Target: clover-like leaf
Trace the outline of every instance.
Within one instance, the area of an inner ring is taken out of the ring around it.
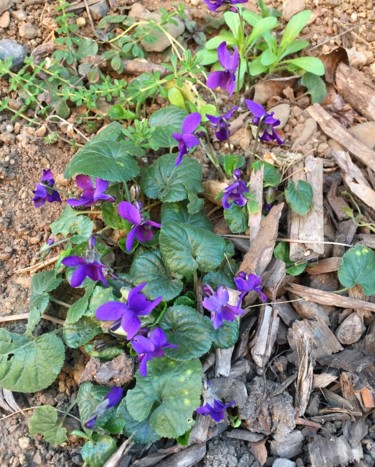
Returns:
[[[92,234],[93,229],[94,225],[92,221],[85,215],[78,215],[80,214],[68,205],[63,211],[58,219],[50,225],[53,236],[54,235],[62,234],[65,238],[71,235],[70,240],[73,243],[77,244],[82,243],[88,240]]]
[[[178,223],[164,223],[159,236],[160,248],[164,262],[170,270],[185,277],[189,277],[196,271],[208,272],[214,270],[220,265],[224,258],[225,246],[225,241],[208,230],[199,227]]]
[[[24,335],[19,335],[8,331],[4,329],[0,329],[0,387],[13,391],[30,393],[39,391],[51,385],[54,381],[62,368],[64,361],[64,345],[61,339],[52,333],[47,333],[35,338]]]
[[[133,156],[129,151],[129,145],[124,141],[102,141],[86,145],[79,150],[67,166],[64,176],[70,178],[77,174],[89,175],[91,177],[95,177],[114,182],[128,181],[137,176],[139,172],[139,167]],[[133,146],[131,149],[134,155]]]
[[[127,392],[126,403],[129,412],[133,419],[140,422],[146,420],[149,416],[149,423],[156,433],[163,437],[174,438],[180,436],[190,429],[195,424],[192,416],[194,411],[200,404],[200,399],[202,388],[202,369],[199,359],[179,362],[164,357],[151,360],[148,364],[148,377],[141,377],[138,371],[136,377],[137,382],[135,388]]]
[[[142,290],[149,299],[153,300],[160,296],[166,301],[173,299],[182,291],[183,283],[180,279],[172,277],[173,276],[164,263],[159,250],[155,250],[151,251],[148,251],[135,257],[130,270],[130,277],[135,286],[144,282],[148,285]]]
[[[37,407],[29,422],[29,432],[32,437],[40,433],[48,443],[54,446],[64,443],[67,439],[66,428],[62,426],[58,419],[58,413],[54,407],[47,405],[45,406]]]
[[[57,288],[61,281],[61,278],[57,277],[54,271],[43,271],[33,276],[31,283],[30,311],[27,328],[27,333],[31,334],[40,320],[42,314],[47,308],[49,301],[49,293]]]
[[[161,223],[175,223],[175,222],[192,225],[194,226],[203,228],[212,231],[213,227],[207,216],[203,210],[201,210],[193,214],[189,213],[185,202],[179,202],[177,203],[166,203],[162,205],[161,214]]]
[[[303,180],[299,180],[297,186],[295,185],[294,181],[290,181],[286,190],[285,191],[285,197],[288,204],[298,215],[305,216],[310,211],[313,206],[313,191],[311,185]]]
[[[87,316],[84,316],[77,321],[73,323],[65,323],[63,330],[63,336],[66,343],[69,347],[74,348],[78,348],[83,345],[90,341],[94,337],[102,332],[102,330],[97,320]]]
[[[103,435],[98,435],[95,441],[94,440],[86,442],[82,448],[81,453],[82,457],[86,463],[92,467],[102,467],[111,456],[117,449],[116,442],[111,436]]]
[[[141,186],[146,195],[152,199],[159,199],[163,202],[170,202],[181,201],[188,198],[188,193],[198,193],[203,191],[203,186],[201,182],[202,172],[199,162],[191,158],[185,157],[179,166],[175,166],[176,154],[160,156],[155,162],[144,171],[141,182]]]
[[[167,309],[160,323],[161,328],[166,332],[168,342],[177,345],[177,349],[173,348],[169,348],[165,349],[165,353],[169,358],[180,361],[193,359],[201,356],[209,351],[211,347],[211,328],[210,320],[201,315],[197,310],[188,306],[180,305],[176,305]]]
[[[343,256],[338,272],[338,277],[341,284],[345,287],[351,288],[356,285],[360,285],[364,291],[365,295],[369,296],[375,293],[375,252],[370,248],[363,246],[357,246],[347,251]]]

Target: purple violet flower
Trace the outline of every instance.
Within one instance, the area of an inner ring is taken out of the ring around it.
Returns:
[[[106,411],[115,406],[120,402],[123,396],[123,389],[120,387],[112,387],[102,402],[98,404],[98,405],[91,416],[89,420],[84,423],[84,426],[89,429],[93,428],[98,418],[102,416]]]
[[[161,228],[161,224],[149,220],[145,220],[141,213],[142,205],[141,203],[137,201],[133,204],[127,201],[119,202],[118,211],[121,217],[130,222],[133,226],[127,235],[126,242],[126,248],[129,252],[132,250],[134,239],[136,239],[140,242],[145,242],[151,240],[153,237],[152,227]]]
[[[104,286],[108,286],[108,284],[103,273],[103,269],[108,269],[108,267],[100,262],[100,257],[95,247],[96,243],[95,237],[91,236],[89,240],[89,245],[84,258],[77,256],[67,256],[62,261],[62,265],[69,267],[76,267],[76,269],[72,275],[70,281],[70,286],[75,288],[80,286],[87,276],[94,281],[101,281]]]
[[[213,405],[207,403],[197,409],[196,412],[205,416],[210,416],[215,422],[219,422],[224,420],[225,416],[225,410],[230,407],[232,407],[236,404],[234,400],[226,404],[220,401],[221,400],[213,399]]]
[[[260,298],[263,302],[267,301],[267,296],[261,291],[261,286],[262,278],[254,274],[248,274],[248,275],[244,272],[240,272],[234,279],[235,285],[236,283],[237,290],[241,292],[240,298],[242,299],[248,292],[254,291],[259,294]]]
[[[57,202],[61,203],[61,198],[59,193],[53,187],[55,183],[51,169],[44,169],[40,182],[36,184],[36,188],[33,192],[35,195],[33,201],[35,208],[41,207],[47,202],[51,203],[53,202]]]
[[[230,135],[230,131],[228,121],[232,116],[234,112],[238,109],[238,106],[234,106],[232,109],[225,114],[217,117],[212,115],[206,114],[206,116],[211,123],[215,131],[215,135],[218,141],[224,141],[228,139]]]
[[[99,201],[103,201],[114,202],[115,198],[111,196],[104,193],[108,188],[109,182],[96,177],[96,187],[90,177],[85,175],[78,175],[76,178],[76,185],[84,191],[79,199],[70,198],[66,202],[73,207],[84,206],[91,206]]]
[[[268,113],[266,111],[262,106],[254,101],[250,100],[246,100],[246,104],[250,111],[253,115],[252,123],[256,126],[260,126],[259,130],[263,133],[259,137],[260,141],[268,142],[272,140],[276,140],[278,144],[282,144],[283,140],[279,136],[275,128],[276,126],[280,125],[280,120],[273,118],[274,112]]]
[[[246,182],[240,179],[242,172],[240,169],[236,169],[232,172],[235,180],[236,181],[223,190],[222,205],[224,209],[229,209],[232,205],[231,201],[238,206],[241,207],[245,206],[247,202],[247,198],[244,195],[244,193],[248,193],[249,191],[246,185]]]
[[[138,335],[133,338],[131,342],[133,349],[138,355],[138,360],[140,363],[140,373],[143,377],[147,376],[147,362],[155,358],[160,358],[164,356],[164,348],[177,348],[178,346],[167,342],[167,338],[165,332],[160,328],[155,328],[154,330],[148,333],[148,337]]]
[[[204,0],[207,5],[209,10],[212,11],[217,12],[223,6],[227,5],[232,6],[238,4],[245,3],[249,0]],[[230,9],[233,11],[232,7]]]
[[[141,326],[141,322],[138,316],[144,316],[150,314],[152,311],[162,300],[161,296],[152,301],[147,300],[145,296],[141,291],[146,285],[146,283],[142,283],[131,290],[128,295],[127,301],[126,303],[111,301],[104,304],[99,307],[96,312],[96,318],[105,321],[116,321],[114,328],[117,328],[119,324],[127,334],[127,339],[130,340],[137,334]]]
[[[223,325],[223,321],[233,321],[235,317],[244,313],[244,311],[241,307],[241,297],[236,306],[228,304],[229,298],[229,293],[226,287],[222,286],[219,286],[216,292],[208,285],[204,285],[204,291],[207,296],[203,299],[202,304],[204,308],[211,312],[211,320],[213,324],[214,329],[217,329]]]
[[[214,89],[219,87],[228,92],[229,96],[231,96],[235,89],[235,84],[236,78],[235,73],[239,65],[239,52],[236,46],[232,56],[226,46],[226,42],[224,41],[219,45],[218,50],[218,60],[224,70],[222,71],[214,71],[209,74],[206,84],[209,88]]]
[[[191,148],[199,145],[199,139],[192,133],[197,129],[201,122],[201,115],[197,112],[196,112],[189,115],[183,120],[182,125],[182,133],[173,132],[173,137],[178,143],[178,147],[179,153],[174,166],[178,166],[181,163],[183,156],[187,154]]]

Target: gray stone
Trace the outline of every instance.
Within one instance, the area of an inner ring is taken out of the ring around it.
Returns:
[[[0,0],[0,15],[6,11],[12,6],[13,2],[13,0]]]
[[[148,52],[162,52],[171,45],[169,40],[162,30],[161,30],[156,27],[149,33],[156,38],[152,44],[144,40],[141,43],[142,47]],[[157,24],[161,23],[161,15],[158,13],[152,13],[146,10],[144,6],[136,2],[132,7],[129,13],[129,16],[139,19],[154,20]],[[175,17],[174,20],[177,24],[168,23],[162,27],[174,38],[176,38],[182,34],[185,29],[185,25],[179,18]]]
[[[296,463],[287,459],[279,458],[277,459],[276,459],[272,465],[272,467],[295,467],[296,465]]]
[[[29,39],[34,39],[37,35],[37,29],[30,23],[23,23],[19,28],[19,34],[22,38]]]
[[[26,436],[19,438],[18,443],[21,449],[24,450],[30,448],[32,446],[30,438]]]
[[[9,39],[2,39],[0,42],[0,60],[6,60],[12,57],[12,69],[15,69],[20,66],[23,62],[26,56],[26,51],[24,47],[20,44],[13,40]]]
[[[106,16],[109,10],[109,7],[106,1],[107,0],[102,0],[90,6],[89,5],[89,9],[93,18],[93,19],[98,20]]]
[[[275,128],[281,129],[285,126],[288,120],[290,115],[291,109],[290,105],[286,103],[284,103],[276,106],[270,109],[269,112],[274,112],[274,116],[273,117],[279,120],[280,120],[280,124]]]
[[[305,8],[305,0],[284,0],[283,4],[282,13],[283,18],[287,20],[288,21],[296,14],[304,10]]]
[[[301,133],[299,137],[295,139],[295,140],[292,146],[292,149],[302,146],[308,142],[308,141],[313,135],[317,130],[317,124],[315,120],[311,118],[308,118],[305,122]]]
[[[25,21],[27,17],[27,14],[25,10],[21,9],[20,10],[16,10],[11,12],[11,16],[17,21]]]
[[[374,120],[369,122],[366,122],[353,126],[349,131],[371,149],[375,148],[375,124]]]
[[[5,29],[9,27],[10,21],[10,15],[9,11],[5,11],[0,17],[0,28],[1,28]]]

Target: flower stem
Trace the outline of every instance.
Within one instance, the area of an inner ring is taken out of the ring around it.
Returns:
[[[68,309],[72,306],[68,304],[67,303],[54,298],[55,297],[50,297],[49,300],[64,307]]]
[[[249,164],[247,174],[249,175],[251,174],[252,166],[254,160],[256,156],[256,151],[258,146],[259,140],[259,138],[260,128],[263,121],[264,117],[262,116],[259,121],[257,128],[255,137],[255,141],[252,153],[251,152],[250,157]]]
[[[226,179],[225,173],[224,172],[221,167],[214,151],[208,139],[207,140],[207,145],[203,142],[203,138],[200,138],[200,143],[202,147],[206,153],[209,159],[214,166],[217,170],[222,178]]]

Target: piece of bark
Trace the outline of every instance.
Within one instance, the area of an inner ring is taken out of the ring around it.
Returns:
[[[358,341],[362,336],[366,329],[362,319],[357,313],[353,312],[342,322],[336,330],[335,334],[340,343],[344,345],[349,345],[354,343]]]
[[[338,181],[332,184],[332,185],[327,195],[327,200],[335,214],[338,220],[340,221],[348,219],[348,215],[345,213],[345,209],[349,208],[349,206],[345,200],[341,196],[337,196]]]
[[[322,388],[321,390],[326,400],[331,407],[336,408],[341,408],[345,409],[349,411],[354,411],[355,409],[351,403],[351,402],[345,399],[345,398],[326,388]],[[331,409],[326,409],[329,410]]]
[[[262,466],[267,462],[268,455],[266,445],[266,440],[262,440],[255,443],[250,442],[248,445],[250,451],[253,455],[258,463]]]
[[[356,310],[357,312],[364,311],[375,312],[375,303],[372,303],[356,299],[335,294],[335,293],[315,289],[301,285],[292,283],[285,289],[296,295],[304,298],[305,300],[324,305],[329,305],[344,308],[350,308]]]
[[[324,133],[341,144],[361,162],[365,165],[371,168],[375,167],[375,152],[367,147],[365,144],[352,135],[318,104],[315,104],[307,109],[308,113],[317,121]]]
[[[367,416],[363,416],[353,422],[348,422],[344,424],[343,429],[343,433],[347,438],[349,440],[349,444],[354,448],[360,444],[363,439],[367,436],[369,430],[366,421]]]
[[[251,369],[250,362],[246,359],[243,358],[239,360],[233,365],[232,365],[229,377],[236,379],[234,378],[246,377],[250,373]]]
[[[260,441],[264,438],[264,434],[252,433],[246,430],[240,429],[235,429],[225,433],[228,438],[236,439],[254,443]]]
[[[156,72],[160,73],[160,76],[163,77],[169,72],[164,66],[147,61],[143,59],[135,59],[131,60],[123,60],[124,68],[123,73],[130,75],[139,75],[143,73],[151,73]]]
[[[330,385],[332,383],[338,379],[338,376],[328,373],[324,373],[320,374],[314,374],[313,381],[313,388],[315,389],[319,388],[323,388]]]
[[[310,459],[311,467],[333,466],[346,466],[350,463],[360,460],[363,456],[363,450],[361,444],[358,445],[354,448],[351,447],[345,436],[338,437],[330,436],[326,438],[317,435],[313,441],[308,443],[308,450]]]
[[[13,393],[9,390],[2,388],[0,388],[0,407],[4,410],[8,412],[22,412],[22,410],[17,403],[14,398]]]
[[[281,297],[279,301],[276,301],[273,306],[274,308],[277,312],[280,317],[287,326],[291,326],[291,324],[300,318],[293,308],[290,303],[282,303],[287,301],[286,297]]]
[[[271,454],[274,456],[278,456],[282,458],[290,459],[298,455],[302,452],[302,448],[304,437],[301,431],[294,430],[286,436],[286,437],[276,441],[276,440],[271,441],[270,445],[271,449]]]
[[[345,180],[349,175],[350,179],[356,180],[359,183],[371,188],[369,183],[364,175],[357,165],[354,164],[348,152],[344,151],[336,150],[332,150],[332,156],[334,157],[342,172],[341,173]]]
[[[347,372],[343,372],[340,376],[340,382],[341,392],[344,398],[349,401],[353,409],[351,409],[360,412],[361,408],[354,390],[353,375]]]
[[[273,301],[275,301],[279,293],[282,293],[282,291],[279,292],[286,280],[286,266],[285,262],[279,259],[273,258],[270,265],[267,269],[263,277],[263,289],[267,296]]]
[[[103,466],[104,467],[118,467],[123,459],[127,451],[131,450],[130,449],[133,445],[134,444],[130,438],[125,440],[113,455],[107,460]]]
[[[251,244],[249,250],[245,255],[241,264],[238,270],[250,274],[254,274],[261,276],[272,259],[277,236],[278,236],[278,228],[280,219],[284,205],[284,203],[279,204],[279,205],[272,207],[267,217],[262,220],[260,229],[256,237]]]
[[[141,459],[135,460],[132,465],[132,467],[152,467],[160,464],[158,463],[168,456],[179,452],[184,448],[180,445],[173,445],[172,447],[164,449],[160,449],[157,451]]]
[[[214,378],[210,380],[210,390],[217,398],[221,400],[229,401],[236,400],[236,406],[240,409],[244,406],[247,400],[248,395],[245,383],[241,381],[232,378],[220,377],[218,378]]]
[[[351,67],[344,63],[340,63],[337,68],[335,76],[335,82],[338,92],[342,95],[346,102],[350,104],[355,110],[366,117],[371,120],[375,120],[375,85],[361,72]]]
[[[338,353],[333,356],[322,356],[318,357],[318,360],[321,365],[326,365],[330,367],[343,370],[354,373],[359,373],[366,368],[373,364],[373,358],[365,356],[360,350],[356,349],[346,349]]]
[[[262,371],[267,364],[272,353],[273,347],[275,343],[280,320],[275,310],[273,310],[272,306],[266,305],[261,309],[257,331],[255,336],[250,345],[251,347],[251,354],[254,361]]]
[[[305,271],[306,272],[310,275],[315,275],[328,273],[332,272],[337,271],[341,262],[341,257],[332,257],[330,258],[325,258],[318,261],[317,263],[310,267],[307,267]]]
[[[327,83],[334,83],[337,68],[342,61],[346,64],[349,64],[348,53],[344,47],[339,47],[326,54],[321,54],[319,57],[323,63],[325,68],[325,73],[324,78]]]
[[[249,192],[253,195],[254,199],[258,206],[257,213],[249,212],[248,224],[250,231],[250,244],[256,237],[260,229],[262,217],[263,195],[263,184],[264,168],[263,164],[260,169],[256,171],[254,169],[251,173],[250,180],[250,187]]]
[[[294,304],[294,308],[297,312],[300,317],[309,319],[322,320],[325,324],[329,325],[329,318],[322,307],[318,304],[301,299],[297,302],[298,296],[291,293],[290,298],[295,301]]]
[[[304,164],[300,163],[290,169],[294,173],[291,179],[296,185],[300,179],[309,183],[313,190],[313,207],[306,216],[300,216],[290,208],[288,218],[289,237],[293,239],[306,241],[306,243],[291,243],[289,255],[292,262],[316,258],[324,253],[324,228],[323,205],[323,160],[308,156]]]
[[[374,356],[375,354],[375,319],[373,319],[366,334],[364,341],[364,351],[366,355],[370,356]]]
[[[158,465],[158,467],[189,467],[197,465],[204,457],[206,454],[207,449],[206,447],[206,443],[199,443],[191,446],[173,455],[162,461]]]
[[[352,420],[352,415],[348,413],[344,413],[342,410],[340,413],[332,412],[334,413],[322,413],[322,414],[318,416],[314,416],[310,417],[310,420],[323,424],[328,422],[337,421],[341,421]],[[359,417],[362,414],[358,414]]]
[[[294,350],[297,350],[297,341],[305,339],[310,339],[311,343],[311,356],[318,359],[330,356],[342,350],[342,347],[332,332],[322,320],[317,320],[311,321],[306,319],[301,321],[295,321],[289,330],[288,335],[289,346]]]
[[[356,244],[362,244],[370,248],[375,249],[375,235],[373,234],[359,234],[358,236],[359,242],[356,242]]]
[[[313,379],[313,366],[311,356],[311,342],[308,336],[302,336],[301,334],[297,334],[294,341],[296,346],[297,358],[297,369],[296,391],[295,402],[296,412],[301,418],[305,413],[306,409],[309,402],[312,389]]]
[[[211,422],[210,417],[205,416],[198,413],[196,417],[196,422],[190,434],[189,441],[189,445],[193,445],[197,443],[205,443],[209,436],[209,430]]]
[[[360,391],[358,391],[359,400],[364,411],[373,410],[375,407],[375,395],[373,390],[366,387],[362,387]]]
[[[241,319],[240,326],[240,332],[239,338],[235,347],[235,352],[234,350],[233,358],[235,361],[246,356],[249,351],[249,346],[250,334],[257,321],[258,317],[255,313],[250,314]]]
[[[348,244],[352,243],[354,236],[358,227],[353,221],[352,219],[348,219],[350,220],[340,222],[337,230],[335,238],[335,242]],[[341,257],[345,251],[345,247],[342,245],[333,245],[332,257]]]

